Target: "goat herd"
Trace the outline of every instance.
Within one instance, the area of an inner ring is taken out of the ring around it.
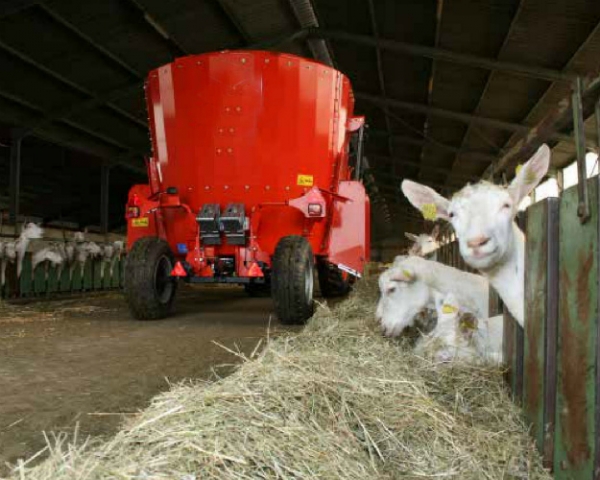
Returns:
[[[505,187],[482,181],[476,184],[466,186],[448,200],[429,187],[405,179],[402,184],[402,191],[413,206],[420,210],[425,218],[432,221],[443,220],[451,223],[458,241],[460,253],[466,264],[479,271],[480,275],[465,272],[425,258],[436,248],[435,240],[431,235],[409,236],[415,243],[408,255],[396,257],[391,267],[379,276],[380,297],[376,314],[385,336],[399,336],[408,326],[414,326],[424,309],[435,309],[438,323],[431,331],[418,339],[415,348],[422,353],[429,350],[439,362],[458,358],[471,362],[480,359],[502,362],[503,316],[489,317],[489,285],[495,289],[510,312],[520,325],[524,326],[524,288],[525,236],[514,221],[519,205],[539,183],[547,173],[550,161],[550,148],[544,145],[519,169],[512,183]]]
[[[45,247],[33,250],[31,264],[33,272],[40,265],[44,266],[46,279],[48,275],[48,267],[51,265],[57,269],[57,275],[59,279],[65,267],[69,268],[69,277],[71,280],[74,270],[78,265],[82,276],[87,259],[101,258],[100,275],[104,279],[105,267],[109,266],[109,275],[112,277],[114,266],[124,253],[124,241],[111,242],[100,245],[94,242],[86,241],[85,232],[75,232],[71,240],[49,242]],[[7,265],[16,263],[17,273],[17,278],[21,277],[24,259],[32,240],[43,239],[44,229],[34,223],[28,223],[23,226],[21,234],[16,240],[6,241],[0,240],[0,288],[6,284],[6,271]]]

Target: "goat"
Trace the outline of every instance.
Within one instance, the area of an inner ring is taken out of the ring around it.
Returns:
[[[488,318],[489,283],[483,276],[464,272],[437,262],[414,256],[398,256],[390,269],[380,275],[379,279],[380,297],[376,312],[376,317],[381,323],[383,333],[387,336],[399,336],[405,328],[414,325],[415,316],[423,309],[434,307],[436,294],[444,295],[453,292],[459,301],[479,318]]]
[[[21,278],[23,259],[32,239],[39,239],[43,237],[43,228],[33,223],[28,223],[23,226],[21,234],[16,240],[7,242],[4,243],[4,254],[2,257],[0,267],[0,286],[4,286],[6,279],[6,270],[7,264],[17,262],[17,278]]]
[[[88,242],[86,241],[82,243],[78,243],[75,247],[75,259],[79,266],[80,274],[83,278],[85,265],[89,257],[90,258],[95,258],[101,255],[101,247],[94,242]]]
[[[402,191],[412,205],[421,210],[425,218],[446,220],[452,224],[458,240],[461,256],[468,265],[478,270],[487,277],[519,324],[524,326],[524,273],[525,239],[524,235],[514,221],[520,203],[538,184],[546,174],[550,163],[550,149],[545,143],[518,172],[509,186],[505,187],[482,181],[476,184],[466,186],[448,200],[429,187],[407,180],[402,181]]]
[[[422,234],[416,235],[408,232],[404,232],[406,237],[414,242],[408,251],[408,255],[413,255],[425,257],[429,257],[439,248],[439,244],[437,240],[437,237],[439,233],[439,227],[437,224],[430,234]]]
[[[421,355],[431,352],[436,360],[445,362],[457,359],[472,362],[483,360],[501,364],[503,357],[502,345],[503,337],[503,315],[482,319],[477,317],[472,313],[464,309],[453,293],[449,293],[445,297],[441,295],[436,295],[436,309],[438,317],[436,328],[429,334],[420,338],[415,347],[416,353]]]
[[[57,274],[59,279],[62,272],[61,266],[64,262],[65,258],[62,253],[58,244],[52,244],[36,252],[32,256],[32,272],[34,272],[37,266],[42,263],[44,264],[45,280],[48,280],[48,269],[50,263],[55,267],[58,267]]]

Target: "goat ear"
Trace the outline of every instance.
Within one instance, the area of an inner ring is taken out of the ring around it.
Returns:
[[[415,242],[418,241],[418,236],[414,234],[407,232],[405,232],[405,236],[409,239]]]
[[[448,211],[450,202],[445,198],[429,187],[425,186],[413,181],[405,179],[401,185],[403,193],[414,207],[421,211],[425,218],[429,220],[442,219],[449,220]],[[434,210],[429,213],[428,210]],[[435,208],[430,208],[432,206]]]
[[[543,144],[536,152],[520,169],[508,188],[508,191],[516,207],[539,183],[546,174],[549,168],[551,152],[547,144]]]
[[[436,241],[439,234],[440,230],[439,225],[436,224],[432,231],[430,235]]]
[[[402,267],[400,268],[395,268],[393,272],[390,273],[389,280],[392,281],[410,283],[414,282],[416,280],[416,276],[414,272],[411,268],[407,267]]]

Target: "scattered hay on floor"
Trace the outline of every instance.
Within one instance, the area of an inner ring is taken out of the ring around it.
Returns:
[[[52,321],[60,320],[72,317],[92,315],[114,311],[114,308],[109,308],[104,305],[90,305],[89,302],[101,300],[105,303],[110,300],[121,298],[112,292],[108,293],[99,293],[93,292],[85,298],[54,299],[34,298],[27,301],[4,302],[0,300],[0,323],[22,323]]]
[[[154,398],[150,407],[124,425],[123,429],[108,442],[94,441],[70,444],[63,438],[48,445],[48,459],[32,469],[23,464],[14,471],[15,478],[52,479],[80,478],[93,479],[251,479],[270,478],[293,479],[452,478],[457,479],[550,478],[543,470],[518,412],[505,391],[498,369],[460,365],[444,367],[415,356],[406,346],[381,337],[372,322],[376,291],[372,282],[362,282],[350,299],[331,311],[323,307],[300,335],[287,335],[270,341],[264,350],[242,364],[235,373],[214,383],[184,383]]]

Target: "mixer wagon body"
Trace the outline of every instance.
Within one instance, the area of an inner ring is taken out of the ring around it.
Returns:
[[[127,205],[129,259],[124,283],[130,308],[137,318],[164,317],[170,310],[176,286],[175,276],[192,283],[244,283],[250,294],[272,291],[278,316],[286,323],[303,322],[312,312],[312,267],[316,264],[323,293],[343,293],[352,279],[360,276],[369,256],[369,200],[359,179],[364,118],[353,116],[354,100],[349,80],[337,70],[298,56],[260,51],[229,51],[184,57],[150,72],[145,85],[153,154],[147,161],[149,183],[132,186]],[[140,305],[140,295],[145,298],[146,305]]]

